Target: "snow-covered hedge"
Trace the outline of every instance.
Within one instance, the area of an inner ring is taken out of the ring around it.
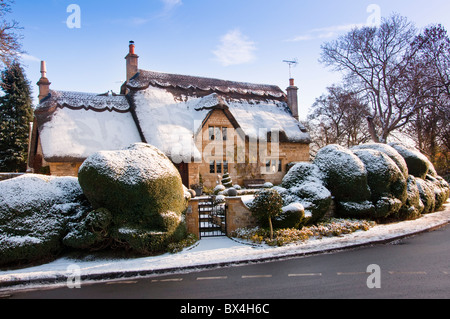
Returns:
[[[286,205],[297,203],[303,206],[305,211],[304,213],[305,217],[302,221],[302,224],[312,224],[323,218],[330,208],[331,204],[331,193],[323,184],[324,175],[317,165],[310,163],[296,163],[289,171],[283,179],[281,186],[274,188],[279,191],[283,198],[285,206]],[[289,225],[285,227],[294,227]]]
[[[151,253],[162,250],[173,240],[183,236],[186,228],[182,221],[182,214],[187,206],[184,190],[179,172],[168,158],[156,148],[147,144],[137,143],[124,150],[116,151],[104,151],[93,154],[84,162],[79,171],[79,181],[84,193],[95,209],[103,208],[110,212],[112,216],[111,225],[106,235],[124,246],[141,253]],[[77,245],[84,245],[83,240],[92,240],[89,233],[87,237],[83,236],[79,237],[82,242]]]
[[[62,240],[66,233],[68,223],[91,208],[84,197],[77,179],[70,177],[54,177],[30,174],[13,179],[0,182],[0,265],[25,262],[26,263],[53,257],[63,249]]]
[[[398,144],[384,144],[370,143],[347,149],[338,145],[328,145],[318,152],[313,163],[297,163],[292,165],[280,186],[275,187],[282,196],[285,204],[298,203],[304,206],[306,218],[310,212],[312,216],[309,222],[318,222],[330,208],[332,197],[336,204],[336,215],[342,217],[379,219],[394,218],[403,220],[417,218],[422,214],[433,212],[438,209],[446,202],[450,195],[450,188],[448,184],[442,177],[438,176],[431,162],[417,150]]]

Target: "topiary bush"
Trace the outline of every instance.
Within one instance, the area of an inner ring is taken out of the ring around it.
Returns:
[[[175,238],[179,238],[179,227],[183,228],[182,215],[187,206],[184,190],[179,172],[168,158],[156,148],[147,144],[137,143],[124,150],[116,151],[103,151],[92,155],[84,162],[79,171],[79,181],[83,191],[95,209],[106,208],[112,215],[110,228],[108,234],[115,242],[122,246],[144,254],[150,254],[162,250]]]
[[[420,178],[416,178],[416,184],[418,188],[420,196],[420,198],[424,206],[423,212],[421,213],[426,214],[427,214],[431,213],[435,211],[435,199],[434,188],[432,184],[427,181]]]
[[[35,262],[56,257],[64,248],[62,240],[66,233],[66,229],[69,222],[78,216],[83,214],[91,209],[84,196],[76,178],[70,177],[57,177],[30,174],[9,180],[0,182],[0,265],[27,263]]]
[[[419,190],[416,182],[416,178],[410,174],[407,180],[407,199],[405,203],[401,208],[394,216],[399,220],[413,220],[419,218],[424,210],[424,206],[420,198]]]
[[[233,183],[229,173],[227,171],[223,176],[222,181],[221,179],[222,185],[226,188],[231,188],[233,185]]]
[[[257,192],[254,199],[250,205],[250,210],[261,226],[265,227],[269,226],[272,239],[273,233],[273,228],[272,219],[281,214],[283,205],[283,200],[281,196],[277,190],[270,188],[266,189],[263,189]]]
[[[395,149],[404,159],[407,165],[409,174],[422,179],[425,179],[427,174],[431,173],[434,177],[436,174],[434,168],[432,164],[425,155],[424,155],[418,150],[400,143],[390,143],[389,145]]]
[[[405,178],[406,179],[407,179],[409,175],[408,168],[407,164],[405,160],[398,152],[398,151],[391,146],[387,144],[379,143],[369,143],[360,145],[351,148],[352,151],[359,150],[369,149],[372,150],[379,151],[387,155],[392,160],[393,160],[402,173]]]
[[[275,229],[295,228],[296,229],[302,227],[303,222],[305,218],[305,210],[303,206],[299,203],[293,203],[286,206],[282,207],[281,212],[278,216],[274,217],[273,221],[273,225]]]
[[[347,217],[363,218],[373,213],[374,206],[370,204],[371,195],[367,179],[367,172],[363,163],[353,152],[338,145],[329,145],[319,150],[313,163],[319,168],[323,175],[324,186],[329,190],[334,197],[336,202],[336,212],[338,216]]]
[[[374,205],[374,218],[385,218],[392,214],[396,214],[407,200],[407,183],[403,173],[392,159],[383,152],[372,149],[356,149],[352,152],[362,161],[367,172],[367,180],[371,195],[371,201]]]

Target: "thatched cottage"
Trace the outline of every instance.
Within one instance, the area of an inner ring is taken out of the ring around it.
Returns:
[[[100,150],[112,150],[124,148],[135,142],[144,142],[154,145],[164,152],[179,169],[185,185],[189,187],[200,182],[209,187],[214,187],[224,172],[229,172],[233,181],[242,185],[249,180],[256,180],[279,183],[285,175],[288,163],[309,160],[310,136],[298,120],[297,88],[292,79],[286,93],[276,86],[227,81],[216,79],[140,70],[134,44],[130,42],[126,63],[127,81],[122,85],[120,94],[111,93],[98,94],[51,90],[46,74],[45,61],[41,66],[42,77],[38,83],[40,104],[36,109],[30,144],[29,166],[33,172],[45,172],[55,175],[77,176],[79,167],[88,156]]]

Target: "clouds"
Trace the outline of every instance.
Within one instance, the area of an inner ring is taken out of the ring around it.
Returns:
[[[290,42],[296,42],[312,40],[321,39],[326,39],[335,37],[341,33],[348,32],[355,28],[359,28],[365,26],[364,24],[347,24],[343,25],[339,25],[328,27],[314,29],[310,30],[304,34],[295,37],[285,41]]]
[[[160,0],[163,2],[164,6],[164,12],[166,12],[166,13],[171,11],[177,7],[183,4],[182,1],[183,0]]]
[[[252,62],[257,57],[255,56],[256,46],[254,42],[253,42],[238,29],[233,29],[220,38],[220,43],[215,51],[213,51],[217,61],[225,66],[237,65]]]

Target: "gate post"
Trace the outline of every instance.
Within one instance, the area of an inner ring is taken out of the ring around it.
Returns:
[[[194,234],[197,238],[200,238],[199,223],[199,211],[198,206],[199,202],[198,199],[191,199],[188,204],[188,207],[186,211],[186,221],[187,229],[188,233]]]

